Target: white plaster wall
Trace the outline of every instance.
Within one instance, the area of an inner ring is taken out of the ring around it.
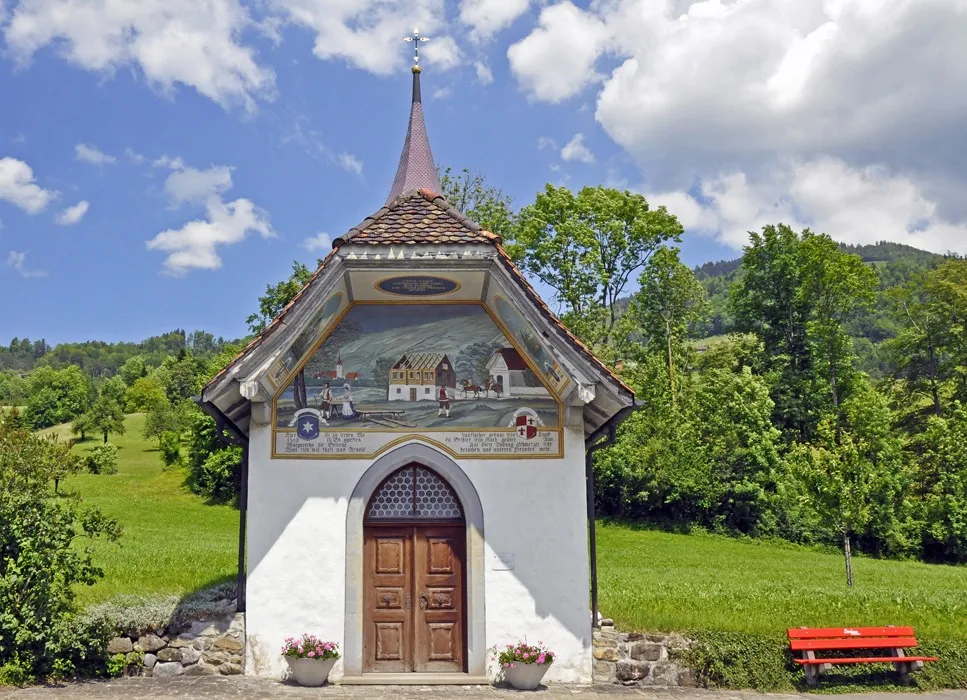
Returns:
[[[515,642],[526,635],[530,642],[542,641],[559,654],[546,679],[565,682],[589,682],[591,678],[591,635],[589,601],[583,434],[566,429],[564,460],[458,460],[476,488],[484,511],[486,645],[491,646]],[[250,437],[247,618],[247,674],[280,677],[286,666],[278,653],[285,638],[307,632],[344,644],[346,516],[348,501],[359,478],[371,464],[371,460],[271,460],[271,428],[253,425]],[[513,557],[513,570],[500,570],[496,555]],[[333,671],[336,679],[343,673],[341,660]]]

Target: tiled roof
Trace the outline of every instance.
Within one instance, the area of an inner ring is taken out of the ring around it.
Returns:
[[[404,193],[340,237],[333,241],[333,247],[337,248],[346,243],[380,245],[405,244],[500,244],[500,237],[483,229],[449,204],[442,196],[427,189]]]
[[[446,355],[438,353],[424,353],[411,356],[405,356],[392,368],[397,369],[435,369],[447,358]]]
[[[502,358],[508,370],[525,370],[529,368],[518,351],[514,348],[501,348],[496,351],[495,355],[500,355]]]

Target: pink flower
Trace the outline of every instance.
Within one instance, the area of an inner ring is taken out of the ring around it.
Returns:
[[[307,656],[311,658],[316,656],[316,654],[314,651],[310,651]]]
[[[546,658],[544,654],[543,653],[538,656],[537,663],[542,666],[545,662]]]
[[[511,664],[509,663],[504,663],[503,666],[505,668],[507,668],[511,666]]]

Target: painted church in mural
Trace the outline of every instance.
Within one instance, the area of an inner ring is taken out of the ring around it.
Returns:
[[[343,653],[331,677],[343,683],[488,683],[501,675],[488,650],[520,639],[541,640],[558,654],[547,679],[585,683],[592,677],[592,632],[598,621],[595,564],[588,553],[593,530],[593,482],[586,451],[604,443],[635,406],[633,392],[564,327],[507,256],[500,238],[459,213],[443,196],[425,129],[418,65],[414,67],[409,123],[395,179],[383,206],[333,242],[333,250],[291,304],[203,390],[201,405],[243,448],[239,606],[245,611],[246,674],[279,677],[287,671],[279,650],[285,638],[306,633],[339,642]]]

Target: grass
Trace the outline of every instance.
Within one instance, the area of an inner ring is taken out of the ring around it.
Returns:
[[[78,589],[79,603],[85,605],[106,600],[121,594],[180,595],[235,577],[237,564],[238,512],[229,506],[209,505],[183,487],[185,472],[180,469],[163,470],[156,444],[142,439],[144,414],[126,416],[124,436],[110,435],[110,441],[119,447],[119,472],[113,475],[78,474],[61,483],[61,491],[79,493],[85,505],[95,506],[107,515],[117,518],[125,528],[120,543],[95,542],[95,562],[104,569],[105,577],[92,587]],[[69,426],[59,426],[47,430],[66,440],[70,435]],[[76,451],[85,451],[102,440],[90,438],[74,447]]]
[[[600,605],[603,614],[614,619],[618,628],[656,631],[695,629],[763,634],[783,632],[789,627],[912,625],[920,636],[967,640],[967,568],[854,557],[854,588],[846,587],[843,555],[782,544],[738,540],[712,535],[678,535],[601,522],[598,531]]]

